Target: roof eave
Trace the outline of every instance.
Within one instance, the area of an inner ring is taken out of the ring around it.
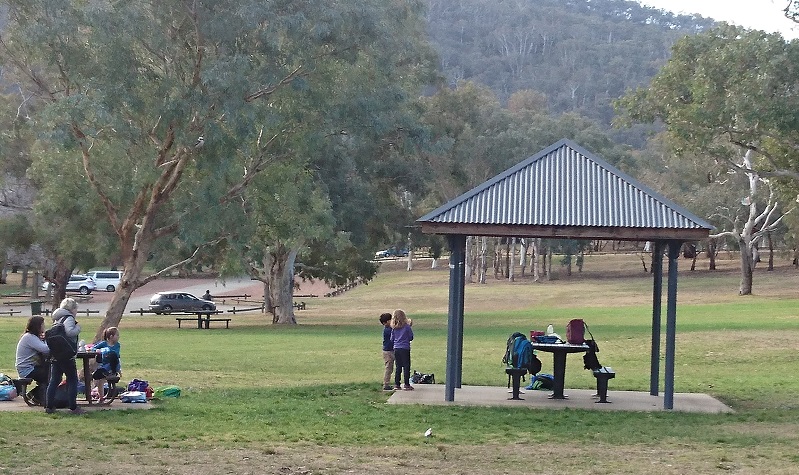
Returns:
[[[447,223],[426,222],[420,222],[422,232],[426,234],[443,234],[486,236],[507,236],[558,239],[602,239],[632,241],[650,241],[665,240],[698,241],[705,239],[709,236],[710,230],[706,228],[674,228],[668,229],[658,228],[603,227],[583,226],[544,226],[522,225]]]

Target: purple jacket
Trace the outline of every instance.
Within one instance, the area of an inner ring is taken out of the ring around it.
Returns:
[[[393,344],[394,349],[406,349],[410,350],[410,343],[413,339],[413,333],[412,329],[410,325],[406,325],[400,328],[396,328],[392,330],[391,340]]]

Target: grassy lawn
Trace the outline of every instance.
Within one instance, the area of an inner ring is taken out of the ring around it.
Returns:
[[[453,473],[799,473],[799,414],[797,368],[799,359],[799,271],[789,267],[755,273],[755,296],[738,297],[736,261],[723,261],[720,272],[688,271],[684,260],[680,270],[675,391],[708,393],[735,408],[735,414],[629,413],[595,411],[403,406],[385,405],[388,395],[380,390],[381,369],[379,313],[403,307],[414,320],[413,368],[444,380],[447,322],[448,269],[428,269],[429,262],[408,273],[397,264],[386,264],[377,279],[334,298],[306,299],[309,309],[297,313],[297,327],[274,327],[264,315],[235,316],[229,330],[176,329],[175,318],[126,316],[121,325],[123,380],[146,379],[153,385],[177,384],[184,392],[179,399],[160,401],[151,411],[103,411],[83,417],[47,416],[42,412],[0,412],[0,473],[125,473],[133,471],[157,474],[280,473],[284,474]],[[504,386],[507,382],[500,362],[509,333],[544,328],[550,323],[561,333],[571,318],[585,318],[600,346],[599,360],[617,370],[611,390],[648,390],[652,282],[636,256],[588,256],[584,272],[541,284],[524,278],[512,283],[490,277],[488,284],[466,284],[463,384]],[[12,373],[14,348],[26,319],[0,316],[0,371]],[[567,371],[567,388],[591,388],[595,383],[589,372],[572,370]],[[84,333],[92,333],[100,317],[81,317]],[[428,427],[435,428],[432,439],[421,436]],[[551,359],[544,358],[544,371],[551,372]]]

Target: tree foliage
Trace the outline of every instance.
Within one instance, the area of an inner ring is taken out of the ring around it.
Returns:
[[[130,2],[76,2],[56,0],[6,1],[11,21],[0,45],[4,62],[15,67],[15,79],[43,105],[34,119],[42,152],[31,170],[47,196],[67,195],[65,200],[52,199],[52,211],[65,204],[76,207],[70,217],[81,217],[80,210],[102,210],[109,233],[113,237],[125,272],[101,328],[118,323],[131,291],[159,275],[142,273],[153,252],[167,248],[169,241],[185,249],[184,262],[196,255],[203,244],[217,242],[229,234],[224,219],[206,219],[198,224],[195,215],[214,216],[225,212],[265,168],[299,159],[298,170],[310,163],[291,149],[311,135],[321,108],[304,109],[303,104],[336,85],[323,82],[332,69],[357,66],[365,51],[388,46],[382,33],[411,16],[417,5],[411,1],[354,0],[344,3],[237,0],[222,3],[178,0]],[[362,90],[347,89],[353,102],[371,91],[366,80]],[[393,47],[408,37],[392,35]],[[364,80],[374,70],[362,68]],[[408,63],[406,71],[424,64]]]
[[[752,293],[753,253],[760,239],[778,226],[782,215],[791,208],[779,210],[775,192],[778,183],[795,193],[799,186],[799,134],[799,95],[796,91],[795,80],[799,65],[799,43],[784,41],[780,35],[748,30],[728,25],[723,25],[706,33],[684,38],[675,45],[672,57],[647,88],[640,88],[617,102],[625,120],[648,122],[662,121],[673,149],[681,157],[701,157],[704,169],[698,176],[708,176],[708,184],[725,183],[736,186],[727,174],[741,174],[747,184],[737,189],[739,195],[725,204],[727,211],[710,214],[721,219],[720,237],[727,235],[734,237],[741,251],[742,270],[741,294]],[[764,196],[759,190],[759,182],[765,183],[770,191]]]
[[[672,13],[641,6],[638,2],[622,0],[573,1],[549,0],[526,2],[511,0],[428,0],[431,38],[440,53],[444,72],[453,85],[461,81],[469,81],[489,86],[504,103],[515,91],[537,90],[547,97],[549,107],[555,114],[572,111],[609,125],[613,115],[612,100],[623,94],[626,89],[643,85],[653,76],[668,57],[670,47],[679,37],[709,28],[713,24],[712,20]]]

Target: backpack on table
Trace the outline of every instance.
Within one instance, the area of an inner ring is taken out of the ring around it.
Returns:
[[[77,343],[74,338],[67,336],[64,321],[72,315],[68,315],[55,322],[51,328],[45,331],[45,341],[50,351],[50,355],[57,361],[67,361],[74,358],[77,352]]]
[[[586,325],[583,319],[573,319],[568,322],[566,333],[566,339],[569,344],[573,344],[578,345],[583,344],[585,340],[585,335]]]

